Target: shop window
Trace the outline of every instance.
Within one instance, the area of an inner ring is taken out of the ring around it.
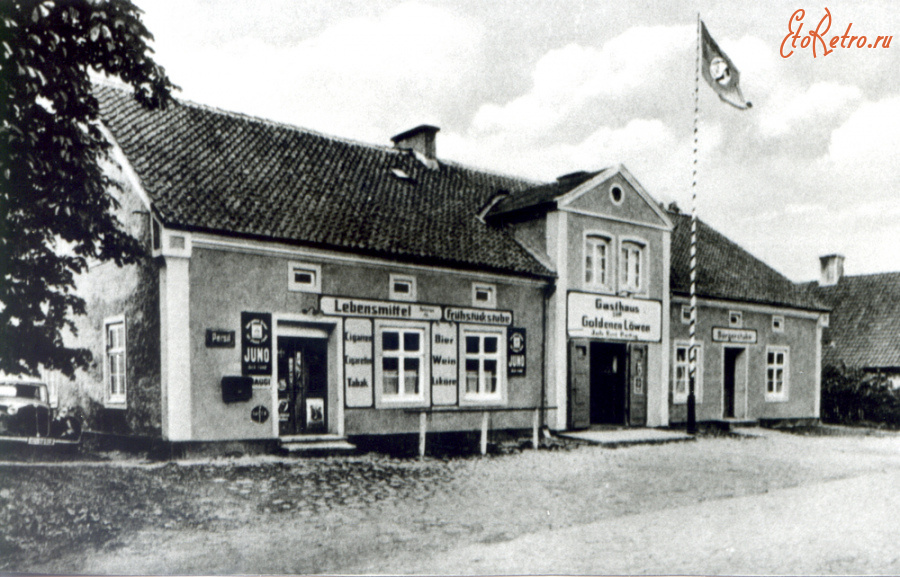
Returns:
[[[689,391],[690,364],[689,343],[676,343],[674,348],[673,393],[673,403],[678,404],[683,404],[687,402]],[[702,402],[703,394],[703,365],[702,344],[695,345],[696,361],[695,386],[695,400],[698,405]]]
[[[766,354],[766,384],[765,399],[768,401],[782,401],[787,400],[789,366],[789,349],[786,347],[767,347]]]
[[[585,237],[584,281],[586,286],[595,288],[608,289],[610,285],[609,270],[609,266],[611,239],[601,235],[590,234]]]
[[[424,401],[424,343],[425,339],[424,330],[409,328],[383,328],[380,333],[381,341],[381,393],[383,401]]]
[[[108,319],[105,323],[105,359],[104,366],[107,400],[109,404],[125,404],[127,400],[126,371],[126,351],[125,340],[126,336],[124,316]]]
[[[729,311],[729,327],[734,328],[743,328],[743,319],[741,311]]]
[[[644,262],[645,254],[644,245],[633,241],[625,241],[621,243],[620,260],[620,284],[619,289],[623,291],[638,293],[644,291],[643,273],[644,275]]]
[[[289,262],[289,290],[297,292],[321,293],[321,266],[305,263]]]
[[[473,305],[477,307],[486,308],[494,308],[497,306],[496,295],[496,286],[482,283],[474,283],[472,286]]]
[[[391,274],[390,277],[390,288],[389,295],[391,300],[408,301],[415,301],[417,297],[416,282],[415,277],[396,275]]]
[[[691,306],[686,304],[681,306],[681,320],[682,324],[690,324],[691,316]]]
[[[502,345],[504,341],[502,332],[484,332],[472,330],[466,330],[463,334],[464,368],[464,376],[465,396],[466,400],[501,400],[505,365],[503,358]]]
[[[772,328],[773,332],[779,333],[783,333],[784,331],[785,317],[782,315],[773,315],[772,320]]]

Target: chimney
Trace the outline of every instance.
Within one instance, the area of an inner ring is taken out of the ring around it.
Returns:
[[[821,271],[820,278],[820,286],[832,286],[837,284],[843,275],[844,269],[843,270],[844,256],[839,254],[830,254],[832,255],[820,256]]]
[[[424,158],[425,160],[434,161],[436,157],[435,135],[441,128],[431,125],[420,125],[416,127],[396,135],[391,138],[396,148],[403,150],[411,150],[419,156]]]

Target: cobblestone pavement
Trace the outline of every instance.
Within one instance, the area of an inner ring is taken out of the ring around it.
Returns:
[[[612,449],[584,446],[573,449],[422,461],[390,458],[373,454],[354,457],[276,460],[261,458],[129,467],[29,467],[0,465],[0,507],[0,571],[170,574],[297,573],[360,573],[429,572],[441,559],[472,546],[500,550],[529,535],[555,535],[601,522],[722,500],[728,500],[900,470],[900,437],[806,437],[775,433],[753,438],[701,438],[697,442]],[[85,528],[70,535],[62,527]]]

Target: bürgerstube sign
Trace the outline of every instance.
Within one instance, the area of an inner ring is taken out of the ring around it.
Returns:
[[[659,342],[661,338],[661,303],[657,301],[575,292],[569,292],[568,297],[567,328],[569,337],[587,337],[649,342]]]

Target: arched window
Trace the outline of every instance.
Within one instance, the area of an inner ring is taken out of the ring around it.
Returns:
[[[620,284],[619,289],[634,292],[641,292],[644,288],[643,276],[645,267],[644,258],[644,245],[634,241],[624,241],[621,243],[620,268]]]
[[[597,288],[609,288],[610,282],[609,274],[610,248],[610,238],[600,235],[590,234],[586,236],[585,245],[584,280],[586,286]]]

